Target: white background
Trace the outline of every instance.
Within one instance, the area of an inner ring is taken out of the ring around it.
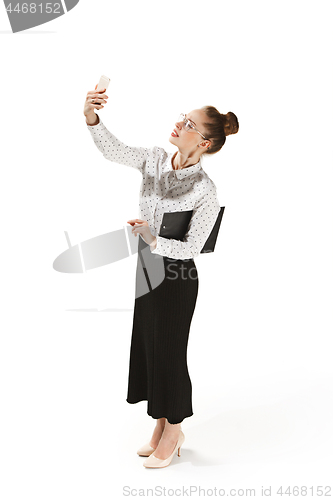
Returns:
[[[1,365],[1,497],[5,499],[103,499],[122,496],[124,485],[132,488],[198,486],[205,488],[255,488],[257,497],[271,485],[273,498],[278,487],[332,485],[332,313],[332,72],[331,1],[261,1],[86,1],[82,0],[68,14],[34,29],[12,35],[4,7],[0,9],[1,75],[1,182],[2,260]],[[193,387],[193,416],[183,421],[185,440],[181,457],[175,456],[169,468],[155,470],[145,469],[135,451],[151,437],[155,422],[146,412],[146,401],[130,406],[126,401],[128,368],[134,298],[136,256],[80,275],[58,273],[52,268],[54,259],[68,247],[64,231],[68,231],[72,245],[124,226],[129,218],[138,218],[139,172],[105,160],[95,146],[86,127],[82,109],[87,92],[93,89],[103,73],[111,78],[108,104],[99,113],[106,126],[127,145],[176,149],[167,141],[179,113],[212,104],[222,112],[234,111],[240,121],[239,133],[228,138],[221,152],[205,160],[204,168],[217,185],[220,203],[225,209],[215,253],[198,257],[199,295],[189,338],[188,365]]]

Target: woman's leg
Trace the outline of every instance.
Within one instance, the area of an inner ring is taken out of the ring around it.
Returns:
[[[153,435],[150,441],[149,445],[154,448],[156,449],[160,440],[164,429],[166,418],[162,417],[164,418],[157,419],[156,425],[154,430]]]
[[[181,423],[177,424],[170,424],[165,418],[165,424],[162,436],[154,453],[154,457],[164,460],[170,456],[174,449],[176,445],[180,435]]]

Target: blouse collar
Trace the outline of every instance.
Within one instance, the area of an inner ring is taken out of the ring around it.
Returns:
[[[173,153],[170,157],[170,167],[175,173],[178,179],[181,180],[187,177],[200,171],[202,168],[200,158],[198,163],[189,167],[181,168],[183,169],[174,170],[172,164],[172,159],[174,155]]]

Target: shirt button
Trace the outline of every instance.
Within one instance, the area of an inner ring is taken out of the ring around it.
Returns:
[[[163,228],[167,227],[165,226],[164,224]]]

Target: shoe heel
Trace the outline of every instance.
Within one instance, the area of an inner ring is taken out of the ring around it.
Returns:
[[[178,450],[178,455],[180,458],[181,455],[181,451],[180,453],[181,447],[179,447]]]

